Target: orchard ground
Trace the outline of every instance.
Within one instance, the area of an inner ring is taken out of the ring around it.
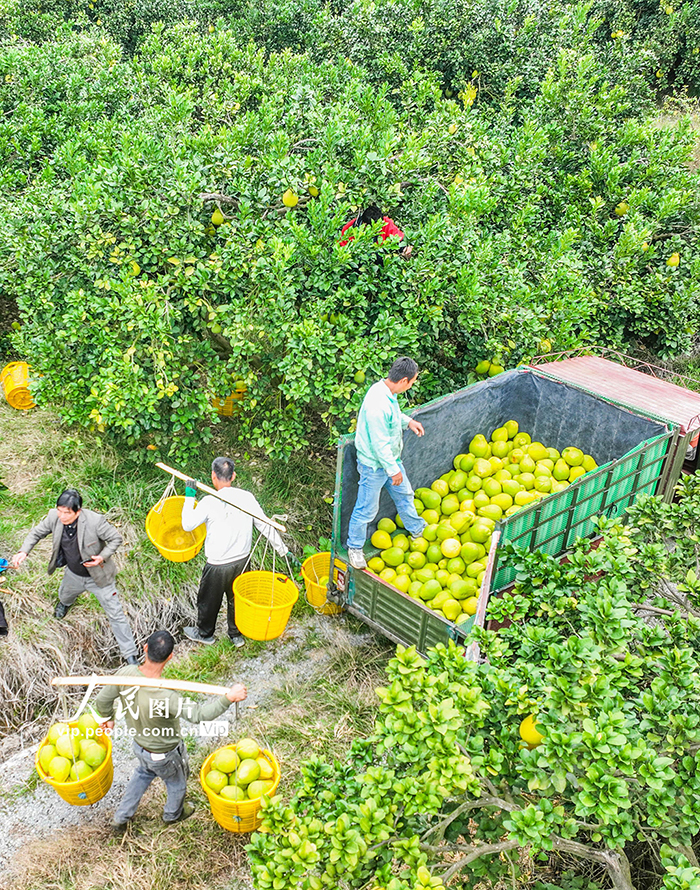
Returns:
[[[51,617],[59,580],[46,576],[47,541],[37,547],[23,571],[2,574],[0,587],[12,631],[0,650],[0,686],[3,703],[0,737],[0,886],[13,890],[65,887],[96,890],[116,885],[143,888],[251,887],[244,847],[249,837],[230,835],[214,823],[198,781],[198,769],[207,754],[221,743],[213,739],[190,734],[191,794],[198,806],[196,815],[182,826],[164,827],[160,820],[165,789],[156,782],[142,804],[134,826],[123,839],[112,840],[107,824],[135,763],[126,737],[115,740],[115,782],[107,797],[94,807],[74,808],[61,801],[52,789],[38,781],[32,764],[35,746],[54,718],[74,709],[84,690],[70,690],[63,701],[49,684],[51,676],[109,670],[120,662],[103,610],[85,595],[63,623]],[[248,734],[273,749],[282,766],[282,793],[290,791],[298,775],[298,762],[307,756],[343,756],[353,740],[371,730],[378,702],[374,693],[394,648],[348,616],[330,618],[318,615],[305,603],[302,591],[283,638],[267,643],[249,642],[243,650],[234,650],[224,639],[212,648],[179,642],[170,677],[221,683],[245,682],[250,692],[236,723],[233,708],[227,713],[232,740]],[[155,627],[168,627],[181,640],[180,628],[194,618],[193,606],[203,555],[184,565],[165,563],[145,537],[144,517],[168,481],[141,469],[136,473],[90,435],[68,433],[50,411],[16,412],[0,403],[0,463],[2,480],[9,489],[0,500],[0,552],[6,558],[18,549],[25,530],[47,511],[64,485],[77,485],[89,507],[107,512],[127,542],[118,556],[120,596],[140,644]],[[330,458],[316,460],[307,458],[304,466],[278,468],[255,456],[239,462],[241,485],[253,487],[267,512],[287,512],[290,545],[296,553],[329,527],[329,510],[323,499],[333,478]],[[230,453],[223,434],[212,450]],[[209,458],[203,454],[201,478]]]

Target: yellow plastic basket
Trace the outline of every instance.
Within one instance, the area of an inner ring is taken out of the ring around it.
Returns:
[[[264,571],[254,571],[241,574],[233,582],[236,624],[241,633],[248,638],[264,641],[279,637],[285,630],[292,608],[298,598],[298,589],[292,580],[285,575]]]
[[[5,366],[0,373],[0,379],[7,402],[14,408],[20,410],[28,410],[35,407],[29,388],[29,366],[24,362],[13,362]]]
[[[195,557],[202,548],[206,534],[206,528],[203,524],[192,532],[185,532],[181,524],[182,507],[185,499],[183,496],[172,496],[158,502],[148,513],[145,526],[148,537],[164,558],[174,562],[185,562]]]
[[[342,612],[342,606],[328,602],[326,584],[319,584],[319,579],[330,574],[330,552],[320,552],[309,557],[302,563],[301,572],[305,583],[307,600],[313,607],[323,614],[330,615],[336,615]],[[346,571],[347,567],[340,559],[334,559],[333,579],[337,584],[338,576],[338,571]]]
[[[220,416],[231,416],[236,413],[240,412],[241,408],[239,402],[245,398],[246,390],[234,390],[226,399],[212,398],[212,404]]]
[[[96,803],[104,797],[110,789],[113,781],[112,743],[108,734],[97,734],[94,740],[106,748],[106,757],[100,766],[89,776],[85,779],[73,782],[57,782],[43,770],[39,762],[39,753],[42,746],[48,741],[48,736],[43,739],[35,756],[35,765],[38,773],[44,782],[53,787],[61,798],[68,803],[75,806],[84,806]],[[72,727],[77,727],[77,723],[68,723]]]
[[[235,833],[248,833],[258,828],[261,822],[260,813],[261,799],[238,801],[230,801],[222,798],[206,785],[205,779],[211,768],[212,761],[220,749],[216,750],[208,756],[202,765],[200,772],[200,783],[209,801],[214,819],[222,828]],[[268,759],[273,768],[273,785],[269,792],[270,798],[274,795],[279,784],[280,778],[280,771],[279,764],[269,750],[262,750],[262,754]],[[236,746],[225,746],[234,750]]]

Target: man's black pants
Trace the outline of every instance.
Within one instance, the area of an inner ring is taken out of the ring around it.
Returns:
[[[214,636],[218,616],[225,594],[227,598],[227,610],[228,632],[229,638],[240,634],[236,626],[234,597],[232,588],[233,582],[243,571],[249,557],[246,556],[237,561],[221,565],[213,565],[206,562],[201,578],[197,597],[198,619],[198,628],[201,635],[207,637]]]

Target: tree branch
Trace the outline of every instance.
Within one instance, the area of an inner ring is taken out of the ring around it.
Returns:
[[[236,206],[238,206],[238,199],[219,193],[200,193],[199,198],[204,202],[219,202]]]
[[[455,810],[445,819],[436,825],[428,828],[421,838],[422,841],[432,834],[439,832],[441,838],[444,834],[444,830],[456,819],[464,813],[474,809],[489,807],[494,807],[508,811],[513,811],[521,809],[517,805],[508,803],[507,801],[497,797],[490,797],[486,798],[480,798],[474,801],[466,801]]]
[[[453,864],[443,873],[442,878],[444,884],[455,874],[474,860],[486,855],[499,854],[517,848],[520,844],[516,841],[506,841],[493,844],[484,844],[475,848],[467,855]]]

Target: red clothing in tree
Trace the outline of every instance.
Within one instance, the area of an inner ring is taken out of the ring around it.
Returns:
[[[383,219],[384,223],[379,237],[383,241],[392,236],[398,236],[401,240],[405,237],[403,232],[397,227],[391,218],[384,216]],[[353,220],[345,225],[341,230],[341,234],[345,235],[348,230],[354,226],[355,221]],[[346,245],[349,241],[354,239],[354,235],[350,234],[348,238],[340,241],[340,245]]]

